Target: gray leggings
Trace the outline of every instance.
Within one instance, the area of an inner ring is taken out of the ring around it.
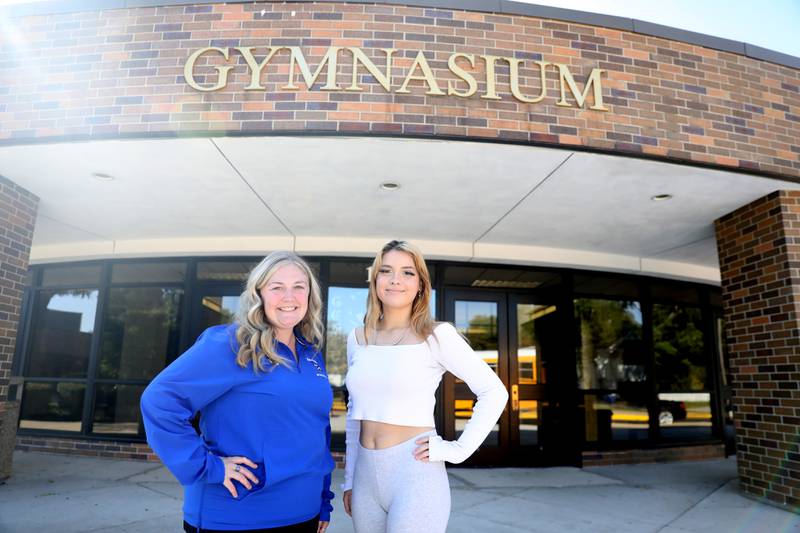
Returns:
[[[352,498],[352,516],[356,533],[444,533],[448,522],[451,504],[449,483],[443,462],[424,462],[414,459],[413,452],[417,446],[414,441],[422,436],[436,434],[435,430],[421,434],[407,441],[385,449],[372,450],[359,446],[354,474]]]

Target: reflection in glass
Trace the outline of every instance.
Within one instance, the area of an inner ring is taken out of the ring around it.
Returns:
[[[647,440],[649,432],[649,412],[644,397],[638,393],[628,396],[623,392],[607,392],[600,394],[584,393],[585,431],[585,444],[588,449],[607,446],[612,441],[624,441]]]
[[[77,432],[80,432],[85,389],[85,383],[53,382],[41,383],[25,381],[20,416],[19,428]]]
[[[494,302],[457,300],[455,304],[455,326],[458,331],[467,338],[472,348],[497,373],[499,353],[498,342],[498,304]],[[455,377],[455,398],[454,402],[456,438],[460,437],[466,423],[471,416],[476,397],[464,382]],[[484,443],[486,445],[499,445],[499,424],[496,424]]]
[[[336,261],[331,261],[329,268],[330,284],[334,285],[353,284],[367,286],[368,280],[368,269],[372,263],[371,261],[352,261],[348,262]]]
[[[688,441],[708,439],[712,438],[712,419],[710,403],[710,392],[696,392],[694,393],[659,393],[658,397],[659,411],[659,423],[661,434],[663,440],[673,440]]]
[[[334,402],[331,414],[331,430],[333,434],[344,434],[347,393],[344,387],[344,380],[347,369],[347,337],[351,330],[363,324],[368,288],[334,287],[328,288],[327,313],[327,324],[325,348],[326,368],[334,395]]]
[[[517,340],[518,344],[517,355],[519,369],[518,384],[542,384],[546,382],[542,360],[542,344],[547,342],[548,334],[556,329],[554,324],[556,307],[551,305],[527,304],[517,304]]]
[[[102,270],[102,265],[96,264],[92,265],[74,266],[75,265],[64,266],[49,266],[44,268],[41,285],[47,287],[62,285],[94,285],[99,283]]]
[[[343,386],[347,366],[346,351],[347,337],[351,330],[363,324],[363,320],[366,309],[367,288],[330,287],[328,293],[326,347],[326,362],[329,379],[333,386]]]
[[[585,441],[588,448],[602,447],[612,441],[647,440],[649,430],[648,391],[642,342],[642,316],[639,302],[595,299],[575,299],[575,316],[579,332],[577,360],[578,383],[581,389],[595,391],[584,395]]]
[[[525,446],[537,445],[539,441],[539,428],[542,418],[542,402],[535,400],[519,400],[519,431],[520,445]]]
[[[136,435],[139,431],[140,414],[139,405],[140,398],[145,386],[141,385],[106,384],[96,384],[92,433],[104,433]]]
[[[575,307],[575,316],[580,332],[577,360],[577,372],[580,389],[618,389],[621,383],[643,384],[646,378],[642,342],[642,316],[639,302],[592,299],[576,299],[574,303]]]
[[[478,353],[496,370],[498,353],[498,311],[496,302],[472,301],[465,301],[461,300],[455,302],[455,328],[466,337],[473,349]]]
[[[110,289],[104,323],[98,372],[99,378],[132,379],[151,379],[165,367],[166,362],[177,356],[182,308],[183,290],[173,288],[146,287]]]
[[[687,441],[707,439],[712,437],[712,422],[709,391],[712,387],[705,350],[702,326],[702,314],[699,308],[677,305],[657,305],[653,305],[653,335],[655,358],[655,368],[658,387],[659,423],[662,439]]]
[[[561,275],[550,271],[533,271],[528,269],[506,268],[490,268],[470,266],[462,266],[448,265],[444,270],[445,284],[450,286],[483,287],[514,289],[531,289],[551,286],[560,283]]]
[[[710,390],[708,364],[704,348],[701,312],[699,308],[670,305],[657,305],[653,305],[653,337],[655,357],[655,368],[660,392],[679,392]]]
[[[517,303],[516,308],[518,382],[522,393],[527,385],[540,385],[546,383],[546,375],[544,371],[543,354],[546,350],[554,351],[561,341],[556,335],[559,330],[555,321],[557,320],[556,307],[551,305],[531,304],[525,304]],[[521,445],[537,445],[539,440],[539,428],[542,410],[542,402],[534,400],[519,400],[519,433]]]
[[[726,453],[735,453],[735,431],[733,415],[733,402],[731,384],[731,373],[729,357],[724,333],[725,329],[725,321],[716,311],[714,320],[715,340],[715,352],[719,362],[719,368],[722,369],[721,376],[720,402],[723,408],[724,420],[724,432],[726,444]]]
[[[258,261],[206,261],[197,263],[197,279],[203,281],[240,281],[244,282],[252,268],[258,264]]]
[[[98,291],[89,289],[76,289],[60,291],[39,291],[34,310],[33,329],[30,336],[31,342],[30,361],[26,375],[41,377],[86,377],[97,305]]]
[[[186,264],[182,262],[155,262],[141,263],[138,262],[134,263],[121,263],[113,265],[111,283],[136,283],[140,282],[155,283],[183,282],[185,277],[186,268]]]
[[[239,305],[239,295],[234,296],[202,296],[201,301],[200,326],[201,331],[213,326],[224,324],[232,323]]]
[[[333,391],[333,404],[330,416],[331,430],[332,434],[337,434],[344,435],[345,431],[347,400],[347,392],[345,387],[332,387]]]

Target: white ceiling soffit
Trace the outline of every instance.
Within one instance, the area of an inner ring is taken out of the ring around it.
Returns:
[[[418,242],[429,257],[487,262],[565,266],[640,273],[713,282],[719,279],[712,220],[777,189],[800,189],[793,183],[735,173],[652,161],[547,148],[459,141],[301,136],[297,137],[240,137],[101,141],[0,147],[0,174],[41,197],[31,260],[37,263],[95,258],[191,255],[259,255],[273,249],[292,249],[305,254],[370,256],[388,238],[403,238]],[[397,182],[401,187],[393,192],[380,189],[381,182]],[[673,194],[671,201],[653,202],[652,195]],[[111,174],[112,181],[97,180],[93,173]]]

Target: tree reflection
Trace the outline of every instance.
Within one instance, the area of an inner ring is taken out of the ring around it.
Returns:
[[[704,351],[703,334],[701,328],[701,309],[674,305],[653,305],[653,329],[655,360],[660,392],[700,391],[709,389],[706,357]]]
[[[578,378],[581,389],[616,389],[619,381],[643,382],[646,378],[642,361],[642,323],[639,302],[592,299],[577,299],[574,303],[576,319],[580,325],[579,356],[577,368]]]

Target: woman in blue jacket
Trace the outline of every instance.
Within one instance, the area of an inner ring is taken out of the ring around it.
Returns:
[[[188,532],[212,532],[216,531],[324,533],[331,516],[330,474],[335,466],[329,450],[332,395],[319,346],[323,335],[320,287],[307,263],[290,252],[273,252],[251,271],[233,324],[207,328],[194,345],[157,376],[142,394],[141,407],[148,443],[184,487],[184,529]],[[199,435],[191,425],[192,418],[200,412]]]

